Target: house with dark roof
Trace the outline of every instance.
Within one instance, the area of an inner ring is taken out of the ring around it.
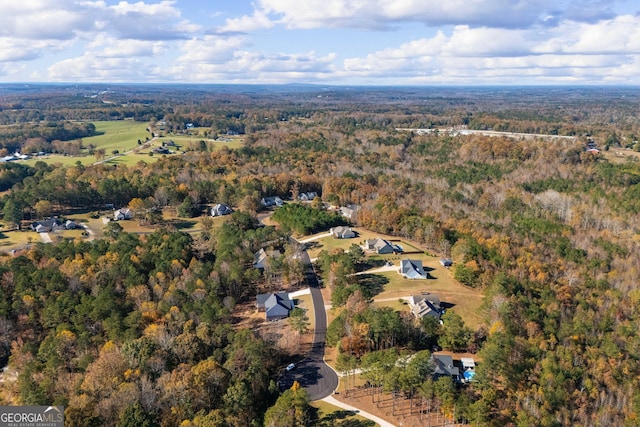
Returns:
[[[288,317],[290,312],[293,308],[293,303],[286,292],[281,292],[277,293],[261,294],[256,296],[256,304],[259,311],[265,311],[266,320],[271,321],[283,319]]]
[[[453,381],[460,382],[460,371],[458,367],[454,366],[453,359],[451,355],[436,354],[432,354],[431,359],[431,363],[433,367],[433,377],[437,379],[437,378],[447,376],[452,377]]]
[[[439,320],[442,313],[442,309],[440,304],[440,300],[437,295],[426,293],[427,294],[413,295],[409,298],[409,304],[412,313],[416,318],[420,319],[426,316],[431,316],[438,320]]]
[[[262,206],[267,207],[271,207],[275,206],[278,207],[283,205],[283,201],[280,197],[276,196],[272,196],[270,197],[265,197],[261,199],[261,202]]]
[[[303,192],[298,195],[298,199],[302,201],[311,201],[315,199],[318,196],[316,192]]]
[[[35,222],[30,225],[31,229],[39,233],[46,233],[56,231],[63,226],[60,223],[57,218],[51,218]]]
[[[352,227],[342,226],[338,226],[330,229],[330,232],[334,238],[342,239],[349,238],[355,238],[356,236],[355,232],[350,228]]]
[[[229,206],[226,204],[222,203],[218,203],[211,208],[211,216],[215,216],[213,217],[220,216],[228,215],[232,213],[233,213],[233,209]]]
[[[400,268],[398,272],[405,278],[410,279],[428,279],[428,273],[424,269],[421,260],[411,260],[407,259],[405,260],[401,260]]]
[[[68,230],[70,230],[77,229],[79,226],[75,221],[71,220],[67,220],[64,224],[64,228]]]
[[[440,259],[440,264],[444,267],[450,267],[453,265],[453,261],[451,259],[447,258],[442,258],[444,259]]]
[[[374,239],[369,239],[365,241],[364,250],[370,252],[374,252],[378,254],[390,254],[402,251],[397,246],[386,240],[379,237]]]

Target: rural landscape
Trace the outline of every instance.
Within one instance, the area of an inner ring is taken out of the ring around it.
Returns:
[[[97,84],[1,84],[0,94],[0,405],[62,405],[67,426],[223,427],[240,426],[634,426],[640,424],[640,115],[640,91],[623,87],[383,87],[307,85],[243,85]]]

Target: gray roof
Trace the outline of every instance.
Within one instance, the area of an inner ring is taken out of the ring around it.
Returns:
[[[287,317],[290,311],[293,307],[293,303],[289,298],[287,292],[278,292],[280,293],[262,294],[257,295],[257,304],[259,308],[263,305],[266,313],[267,320]]]
[[[431,316],[439,320],[442,312],[440,305],[440,301],[438,296],[431,294],[427,294],[425,295],[414,295],[410,297],[409,302],[412,312],[417,318],[421,318],[425,316]]]
[[[427,279],[428,275],[424,270],[421,260],[402,260],[400,266],[400,274],[407,278],[412,279]]]
[[[459,377],[459,369],[453,365],[453,361],[452,356],[446,355],[432,354],[432,363],[434,367],[433,375],[438,376],[446,376]]]

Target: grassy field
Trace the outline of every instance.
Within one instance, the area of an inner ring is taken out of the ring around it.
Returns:
[[[315,401],[310,403],[313,409],[312,418],[316,419],[326,425],[334,425],[338,423],[342,425],[351,425],[354,421],[358,421],[358,425],[362,425],[366,423],[371,426],[378,426],[378,424],[352,412],[353,411],[347,411],[323,401]]]
[[[397,256],[391,261],[398,267],[401,259],[408,258],[422,260],[425,269],[432,269],[429,273],[432,279],[422,280],[413,280],[405,279],[395,271],[376,273],[372,276],[380,276],[380,282],[387,282],[382,285],[382,290],[374,298],[379,306],[389,306],[395,309],[407,310],[406,306],[398,303],[398,299],[423,292],[428,292],[438,295],[443,303],[451,304],[454,311],[461,316],[467,325],[473,329],[477,329],[483,323],[480,310],[483,300],[483,296],[481,291],[464,286],[454,279],[451,271],[439,265],[439,258],[426,256],[411,255],[406,257]]]
[[[83,139],[84,146],[92,144],[98,149],[104,149],[108,155],[114,150],[118,150],[120,154],[138,147],[137,140],[145,141],[146,138],[151,136],[147,129],[149,123],[124,120],[119,121],[101,121],[93,122],[99,135]]]
[[[153,149],[162,146],[163,142],[173,141],[177,147],[166,147],[172,152],[180,154],[185,150],[197,147],[202,138],[195,136],[170,135],[157,138],[149,143],[138,145],[138,140],[145,142],[150,135],[147,129],[149,123],[124,120],[117,121],[101,121],[93,122],[99,135],[82,139],[84,147],[91,145],[97,150],[105,150],[104,164],[133,166],[141,161],[148,163],[152,163],[166,155],[153,153]],[[29,159],[20,162],[29,165],[33,165],[38,161],[65,166],[72,166],[79,162],[84,165],[89,165],[98,161],[97,156],[88,154],[86,147],[79,156],[66,156],[53,154]],[[223,147],[234,149],[242,146],[244,139],[240,136],[231,136],[220,140],[204,139],[209,150],[216,151]],[[113,154],[117,149],[118,155]]]
[[[335,249],[340,248],[346,251],[352,244],[363,245],[365,240],[373,239],[377,237],[381,237],[388,240],[392,240],[394,244],[398,244],[406,251],[423,251],[419,248],[418,248],[406,240],[399,239],[396,237],[383,235],[359,228],[353,228],[353,231],[357,233],[355,238],[347,239],[337,239],[333,237],[323,237],[310,241],[306,244],[308,252],[311,258],[317,257],[320,252],[324,250],[330,252]],[[327,232],[322,232],[304,239],[308,239],[324,235]]]

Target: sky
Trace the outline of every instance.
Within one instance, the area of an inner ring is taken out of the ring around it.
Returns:
[[[174,0],[113,1],[109,0],[0,0],[0,82],[208,83],[269,84],[303,83],[337,85],[640,85],[640,2],[634,0]]]

